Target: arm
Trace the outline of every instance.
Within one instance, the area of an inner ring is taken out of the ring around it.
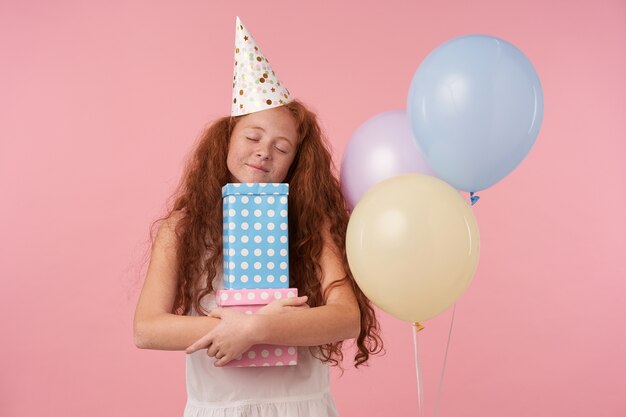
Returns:
[[[357,337],[360,330],[360,317],[359,308],[353,291],[349,283],[344,281],[338,283],[330,289],[325,305],[309,309],[296,310],[280,315],[255,315],[256,322],[255,327],[254,344],[266,343],[273,344],[287,344],[299,346],[315,346]],[[340,252],[327,231],[324,235],[325,243],[320,261],[322,272],[322,291],[345,276],[345,271],[342,265]]]
[[[208,348],[208,355],[222,358],[216,362],[216,366],[223,365],[246,350],[250,345],[266,343],[305,346],[315,346],[357,337],[360,330],[360,314],[356,298],[349,283],[341,282],[331,287],[325,305],[309,309],[292,309],[280,314],[265,314],[245,315],[241,313],[224,309],[213,310],[210,315],[222,319],[221,324],[189,347],[186,353],[191,353],[203,348]],[[325,243],[320,261],[322,273],[322,292],[336,281],[341,281],[345,274],[339,249],[333,243],[330,233],[326,230],[323,235]]]
[[[152,249],[151,258],[146,277],[136,308],[134,320],[134,340],[137,347],[144,349],[177,350],[183,350],[193,342],[211,330],[219,323],[219,319],[204,316],[200,317],[184,316],[172,314],[172,310],[176,292],[176,240],[175,227],[180,215],[175,213],[161,224]]]

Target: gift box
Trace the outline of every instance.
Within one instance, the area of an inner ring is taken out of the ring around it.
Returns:
[[[289,288],[288,219],[288,184],[278,183],[229,183],[222,188],[223,206],[223,228],[224,289],[275,288]]]
[[[252,289],[230,290],[219,290],[215,293],[218,306],[225,308],[234,309],[248,314],[252,314],[271,302],[283,298],[297,297],[297,288],[288,288],[284,289]],[[293,346],[286,346],[262,344],[253,346],[239,357],[229,362],[225,367],[282,366],[297,365],[297,348]]]

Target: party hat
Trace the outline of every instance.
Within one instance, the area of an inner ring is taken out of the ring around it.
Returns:
[[[285,86],[281,83],[254,39],[238,17],[236,23],[234,66],[233,93],[231,116],[239,116],[280,106],[292,101],[291,95]]]

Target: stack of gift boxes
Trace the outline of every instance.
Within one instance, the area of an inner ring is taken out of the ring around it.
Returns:
[[[216,297],[219,307],[230,308],[252,314],[264,306],[275,300],[297,296],[297,288],[289,288],[288,200],[288,184],[278,183],[229,183],[222,188],[224,229],[223,236],[224,289],[217,291]],[[236,367],[257,366],[297,365],[297,350],[294,346],[256,345],[226,365]]]

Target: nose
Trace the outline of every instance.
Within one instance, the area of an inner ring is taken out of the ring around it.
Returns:
[[[261,144],[260,144],[256,150],[255,153],[257,157],[263,160],[267,160],[270,159],[270,153],[268,147]]]

